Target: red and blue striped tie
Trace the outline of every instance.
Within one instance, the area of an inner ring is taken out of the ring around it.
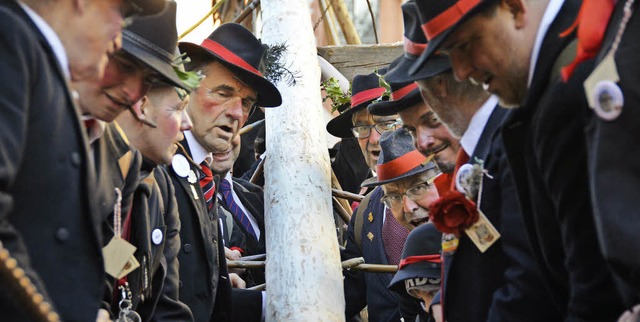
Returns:
[[[215,191],[215,187],[214,185],[212,172],[206,160],[201,163],[202,171],[205,176],[201,178],[199,182],[202,189],[203,193],[206,203],[208,209],[211,209],[213,205],[213,196]]]
[[[247,216],[237,204],[234,199],[229,181],[225,179],[220,181],[220,185],[219,190],[222,195],[227,208],[241,224],[245,229],[248,232],[256,239],[256,234]]]

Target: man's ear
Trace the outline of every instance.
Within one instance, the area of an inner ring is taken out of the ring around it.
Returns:
[[[147,120],[148,113],[145,112],[149,110],[147,110],[146,107],[149,100],[147,96],[146,95],[143,97],[136,103],[131,107],[131,111],[134,115],[135,118],[143,123]]]
[[[508,10],[511,14],[514,20],[515,25],[516,29],[520,29],[524,27],[526,23],[526,20],[528,8],[525,0],[503,0],[501,4],[502,9]]]

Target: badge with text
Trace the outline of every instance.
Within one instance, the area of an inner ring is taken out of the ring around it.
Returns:
[[[443,234],[442,237],[442,250],[443,254],[451,254],[455,252],[458,246],[459,240],[454,234]]]
[[[497,230],[493,225],[482,212],[479,208],[478,210],[479,214],[478,222],[477,220],[472,226],[464,230],[467,235],[480,251],[483,253],[501,237],[500,233]]]
[[[610,121],[617,119],[622,111],[624,103],[624,96],[621,89],[617,84],[619,80],[619,76],[613,54],[608,54],[598,65],[584,82],[583,84],[589,105],[599,117],[605,120]]]

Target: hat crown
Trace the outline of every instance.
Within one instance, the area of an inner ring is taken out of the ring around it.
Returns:
[[[413,143],[413,139],[409,131],[404,128],[401,128],[394,131],[386,132],[382,134],[380,141],[380,153],[377,164],[380,165],[390,162],[416,150],[415,146]]]
[[[355,75],[352,81],[352,95],[355,95],[364,91],[380,87],[379,75],[384,75],[386,68],[378,71],[378,73],[372,73],[364,75]]]
[[[403,20],[404,28],[404,37],[413,42],[419,44],[426,44],[427,40],[421,28],[421,22],[419,14],[417,5],[414,1],[410,1],[402,5]]]
[[[389,84],[391,92],[395,92],[408,86],[414,84],[414,81],[402,81],[386,80]],[[395,59],[389,66],[389,70],[393,70],[402,61],[403,57],[401,56]]]
[[[402,254],[402,259],[412,256],[436,255],[441,253],[442,246],[442,233],[436,229],[433,223],[429,222],[419,226],[413,230],[411,232],[406,239]]]
[[[133,42],[145,49],[145,51],[157,57],[166,62],[170,63],[173,61],[175,49],[177,44],[176,9],[176,1],[168,1],[163,11],[154,15],[139,17],[134,20],[132,24],[126,27],[123,31],[123,49],[127,52],[128,42]]]
[[[221,25],[212,32],[207,39],[208,39],[217,43],[243,60],[252,67],[258,71],[260,67],[262,58],[266,49],[264,45],[253,35],[253,33],[243,26],[237,23],[226,23]]]

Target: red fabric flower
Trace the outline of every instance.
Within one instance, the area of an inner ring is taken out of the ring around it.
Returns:
[[[430,219],[434,224],[437,229],[444,233],[452,233],[458,235],[464,229],[475,223],[479,219],[479,214],[475,203],[465,197],[465,195],[457,191],[450,190],[446,192],[437,200],[430,205]]]

